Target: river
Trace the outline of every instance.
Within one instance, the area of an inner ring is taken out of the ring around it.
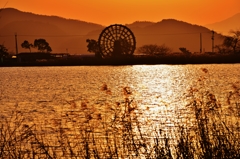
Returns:
[[[78,106],[82,101],[86,101],[91,105],[99,107],[105,103],[124,102],[123,88],[128,87],[135,102],[138,106],[144,109],[152,108],[153,112],[166,106],[174,112],[184,108],[186,104],[185,96],[190,87],[194,87],[199,78],[206,77],[205,84],[200,86],[216,95],[218,99],[224,102],[228,93],[231,89],[232,84],[239,82],[240,78],[240,64],[214,64],[212,65],[144,65],[122,66],[85,66],[63,67],[4,67],[0,68],[0,72],[1,76],[0,81],[0,105],[1,113],[6,115],[16,108],[25,112],[27,114],[40,113],[33,118],[37,118],[39,114],[47,114],[50,112],[60,111],[66,108],[73,100]],[[107,85],[108,93],[101,90],[104,85]],[[202,70],[207,69],[207,74]]]
[[[82,135],[82,129],[85,132],[104,133],[112,131],[117,133],[119,130],[123,131],[125,125],[120,129],[122,118],[126,114],[121,114],[122,107],[130,113],[134,112],[133,119],[137,116],[139,121],[135,122],[143,127],[143,132],[149,137],[156,127],[166,130],[174,129],[174,125],[185,124],[190,126],[192,123],[189,117],[193,115],[187,108],[190,101],[194,98],[198,101],[204,102],[206,94],[215,102],[215,97],[218,103],[221,103],[222,109],[229,107],[228,99],[230,92],[240,88],[240,64],[210,64],[206,65],[144,65],[122,66],[88,66],[54,67],[0,67],[0,117],[2,121],[6,119],[16,119],[14,112],[20,113],[25,124],[36,124],[40,133],[50,140],[53,140],[51,144],[55,145],[58,137],[58,129],[66,130],[72,139],[73,143],[77,141],[76,137]],[[195,98],[191,94],[191,92],[198,92],[200,96]],[[228,116],[230,111],[220,111]],[[99,138],[105,135],[100,133]],[[53,139],[55,134],[57,138]],[[240,101],[234,101],[239,103]],[[149,134],[148,130],[151,130]]]
[[[40,112],[43,102],[47,108],[55,106],[59,107],[70,101],[87,100],[96,104],[103,100],[109,100],[116,102],[123,99],[122,90],[125,87],[129,87],[134,95],[134,99],[139,105],[159,107],[163,104],[167,104],[170,106],[183,106],[182,102],[185,94],[189,88],[194,86],[196,81],[202,76],[206,77],[208,82],[204,87],[210,90],[221,99],[226,97],[226,94],[233,84],[240,80],[240,64],[216,64],[212,65],[145,65],[123,66],[86,66],[64,67],[12,67],[0,68],[0,72],[1,76],[0,81],[0,98],[1,110],[7,110],[17,104],[19,108],[21,106],[28,111],[35,109]],[[100,90],[105,83],[111,92],[111,95],[107,95]],[[207,74],[202,71],[203,67],[209,70]]]

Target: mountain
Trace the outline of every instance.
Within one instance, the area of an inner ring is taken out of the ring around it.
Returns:
[[[180,46],[181,47],[185,47],[192,52],[199,52],[200,50],[200,35],[201,33],[202,41],[202,47],[203,51],[209,52],[212,51],[212,34],[211,30],[210,30],[205,27],[197,25],[194,25],[186,22],[180,21],[173,19],[163,19],[163,20],[156,23],[154,23],[143,28],[133,27],[130,24],[129,26],[136,36],[138,46],[141,46],[145,44],[160,44],[158,45],[164,44],[169,47],[175,52],[179,51]],[[215,34],[214,37],[214,43],[217,44],[221,44],[223,39],[221,34]]]
[[[19,52],[25,52],[29,50],[21,48],[21,44],[24,40],[28,40],[29,42],[33,43],[35,39],[44,38],[49,43],[52,48],[53,52],[68,52],[71,54],[78,54],[87,53],[87,46],[86,39],[95,39],[97,40],[102,30],[106,27],[98,24],[90,23],[78,20],[67,19],[55,16],[38,15],[32,13],[24,12],[11,8],[8,8],[0,10],[0,44],[4,44],[10,52],[15,52],[15,33],[17,36],[18,48]],[[161,45],[164,44],[169,47],[174,51],[179,51],[179,47],[184,47],[193,52],[199,52],[200,46],[200,32],[202,36],[202,48],[206,51],[211,51],[212,47],[212,31],[204,27],[173,19],[165,19],[158,22],[138,21],[131,24],[126,24],[126,26],[130,28],[136,37],[137,47],[139,47],[145,44],[157,44]],[[219,34],[215,34],[214,40],[215,38],[214,44],[218,44],[222,43],[222,36]]]
[[[62,17],[53,16],[39,15],[31,13],[19,11],[18,9],[8,8],[0,10],[0,43],[4,43],[8,50],[15,52],[15,41],[14,36],[16,32],[19,46],[19,51],[28,51],[21,48],[21,44],[25,39],[32,43],[36,39],[41,38],[45,38],[52,48],[54,52],[66,52],[66,49],[71,52],[77,53],[82,52],[87,52],[86,45],[86,35],[90,32],[94,30],[102,30],[104,27],[101,25],[77,20],[61,18]],[[74,43],[70,43],[74,39],[77,41]],[[84,43],[84,48],[80,43]],[[97,37],[98,35],[94,36]]]
[[[239,31],[240,27],[240,13],[238,13],[231,17],[222,21],[211,24],[208,24],[204,26],[212,30],[214,30],[225,35],[228,35],[230,30],[234,30],[238,29]]]
[[[93,30],[96,29],[102,28],[103,26],[97,24],[91,23],[86,22],[77,20],[69,19],[62,18],[57,16],[51,16],[41,15],[25,12],[23,12],[13,8],[5,8],[7,9],[3,9],[0,13],[1,22],[0,25],[3,26],[11,22],[30,21],[37,22],[35,21],[46,23],[44,24],[49,24],[47,23],[54,25],[59,28],[65,31],[66,31],[67,34],[75,34],[73,35],[80,34],[85,34],[85,33]]]

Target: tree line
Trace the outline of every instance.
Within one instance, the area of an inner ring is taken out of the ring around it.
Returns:
[[[28,42],[27,40],[24,40],[22,44],[21,45],[22,48],[29,49],[29,50],[31,54],[31,49],[33,48],[37,48],[37,50],[43,53],[48,53],[52,52],[52,49],[49,44],[45,39],[41,39],[41,38],[39,39],[35,39],[33,44]],[[8,49],[3,45],[5,44],[0,44],[0,63],[4,62],[5,60],[3,59],[11,58],[10,53],[9,55]]]
[[[224,36],[223,43],[219,45],[214,46],[215,49],[217,53],[225,54],[234,53],[234,54],[239,53],[240,55],[240,30],[232,30],[230,31],[231,35],[229,36]],[[172,49],[164,44],[160,45],[154,44],[145,44],[147,45],[140,46],[137,51],[142,54],[156,56],[165,55],[172,52]],[[48,53],[52,52],[52,49],[49,44],[45,39],[35,39],[33,43],[30,43],[26,40],[25,39],[21,45],[22,48],[29,49],[30,53],[32,48],[36,48],[38,51]],[[96,58],[97,57],[101,57],[100,52],[100,51],[97,40],[91,39],[87,39],[86,42],[88,43],[87,48],[88,48],[88,52],[93,53],[95,53]],[[8,49],[3,45],[5,44],[0,44],[0,60],[9,56]],[[187,55],[191,55],[191,52],[185,47],[180,47],[179,50],[185,54]]]
[[[214,47],[217,53],[225,54],[234,53],[239,53],[240,55],[240,30],[231,30],[230,32],[231,36],[224,36],[223,43],[219,45],[215,45]],[[140,46],[137,50],[137,52],[144,55],[156,56],[160,56],[168,54],[172,52],[172,49],[164,44],[160,45],[154,44],[146,44],[142,46]],[[98,41],[93,39],[88,39],[85,41],[89,44],[87,44],[88,52],[92,53],[96,53],[95,54],[96,57],[100,57],[100,50],[98,45]],[[186,47],[179,47],[179,50],[184,54],[188,56],[192,54]]]
[[[30,53],[31,52],[31,48],[36,48],[41,52],[43,52],[50,53],[52,50],[48,42],[44,39],[35,39],[33,44],[28,42],[26,39],[21,45],[22,48],[29,49]]]

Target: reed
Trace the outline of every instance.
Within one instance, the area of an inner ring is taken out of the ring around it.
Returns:
[[[63,109],[61,113],[61,118],[55,120],[54,127],[51,133],[47,133],[44,126],[34,122],[30,123],[24,120],[24,113],[17,110],[13,111],[11,117],[2,117],[0,124],[0,158],[86,158],[84,159],[94,158],[98,159],[105,158],[163,158],[167,159],[176,158],[217,158],[240,158],[240,127],[239,123],[240,113],[240,90],[239,83],[235,83],[231,86],[231,90],[226,97],[226,103],[221,103],[216,97],[211,89],[208,89],[208,85],[211,81],[208,70],[202,68],[202,75],[190,89],[186,93],[184,99],[187,103],[183,112],[179,113],[173,126],[166,126],[166,119],[156,119],[158,122],[152,120],[151,116],[143,116],[147,109],[140,109],[138,104],[134,101],[134,94],[129,87],[124,87],[122,91],[124,99],[115,103],[105,101],[101,103],[101,107],[91,104],[86,99],[79,102],[74,100],[68,103],[71,109],[67,110]],[[102,93],[111,98],[112,92],[105,83],[101,89]],[[165,115],[167,119],[167,112],[164,112]],[[186,110],[189,114],[184,114]]]

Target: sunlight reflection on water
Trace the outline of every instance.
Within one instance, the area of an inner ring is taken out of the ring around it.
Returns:
[[[204,87],[210,90],[221,99],[225,98],[231,84],[237,82],[240,78],[240,64],[222,65],[146,65],[124,66],[93,66],[59,67],[18,67],[0,68],[0,72],[1,76],[0,81],[0,103],[1,115],[6,116],[16,108],[24,112],[29,121],[41,122],[45,125],[47,124],[43,122],[48,122],[47,126],[51,127],[51,120],[61,118],[62,110],[71,109],[73,100],[75,104],[78,108],[84,100],[89,105],[96,107],[94,109],[100,109],[104,105],[119,102],[124,102],[124,96],[122,90],[125,86],[130,87],[132,93],[132,97],[139,109],[143,110],[142,115],[147,116],[152,120],[159,120],[165,118],[170,119],[165,123],[171,126],[174,122],[173,116],[179,115],[179,111],[184,110],[186,105],[184,95],[190,86],[194,86],[194,82],[202,75],[207,76],[208,80]],[[102,84],[106,84],[109,89],[108,93],[101,91]],[[200,69],[205,67],[210,72],[206,75]]]

